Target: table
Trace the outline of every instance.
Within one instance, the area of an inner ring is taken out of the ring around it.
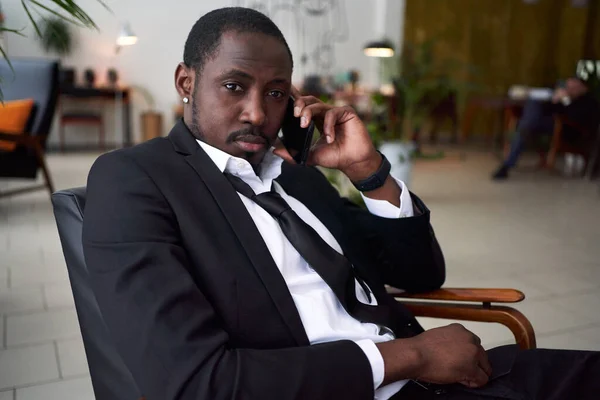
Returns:
[[[120,110],[121,116],[121,120],[123,135],[123,147],[128,147],[132,145],[131,115],[130,98],[130,89],[126,87],[98,87],[76,86],[61,86],[60,91],[60,96],[73,99],[91,100],[95,99],[106,100],[110,100],[115,102],[115,109],[116,115]]]
[[[496,145],[504,141],[504,134],[512,128],[508,126],[512,115],[521,113],[526,99],[512,99],[504,95],[486,95],[481,96],[473,97],[468,101],[462,126],[461,133],[460,143],[465,143],[470,135],[474,120],[478,113],[484,110],[492,112],[492,117],[488,122],[488,129],[485,135],[485,142],[488,146],[492,141],[492,149],[496,151]]]

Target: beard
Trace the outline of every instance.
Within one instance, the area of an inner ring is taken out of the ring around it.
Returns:
[[[229,134],[226,141],[228,144],[232,143],[240,139],[249,139],[250,141],[257,140],[263,140],[269,147],[272,145],[271,141],[268,136],[264,134],[261,130],[252,127],[248,127],[237,131],[235,131]]]
[[[192,114],[191,123],[189,128],[192,133],[197,139],[202,140],[204,136],[200,127],[200,115],[195,99],[196,99],[197,87],[199,79],[196,79],[193,90],[192,95],[192,103],[191,101],[192,109]]]

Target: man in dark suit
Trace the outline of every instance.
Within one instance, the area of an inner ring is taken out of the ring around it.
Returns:
[[[495,180],[504,180],[508,178],[510,169],[515,167],[523,150],[525,143],[532,138],[551,137],[554,129],[554,116],[559,115],[585,129],[595,132],[600,121],[598,117],[600,106],[594,94],[589,87],[590,83],[579,77],[571,77],[566,80],[564,87],[560,86],[556,88],[550,100],[528,99],[525,104],[522,115],[511,143],[509,155],[491,177]],[[583,140],[593,140],[593,138],[582,138],[582,131],[566,124],[563,128],[563,140],[580,145],[587,145]]]
[[[445,278],[442,254],[429,222],[429,209],[399,181],[390,176],[387,162],[375,149],[364,126],[351,108],[336,108],[296,93],[291,85],[292,55],[278,28],[266,16],[246,8],[228,8],[211,12],[200,19],[192,29],[185,46],[184,61],[176,68],[175,85],[184,105],[184,116],[167,137],[103,155],[96,161],[89,175],[83,233],[84,252],[98,304],[116,345],[146,399],[420,399],[441,394],[453,400],[483,395],[519,399],[520,393],[553,394],[545,398],[592,398],[591,375],[600,371],[597,354],[579,352],[518,352],[512,347],[497,348],[486,355],[477,337],[457,324],[424,332],[412,315],[385,293],[384,283],[412,291],[440,288]],[[368,212],[344,201],[316,168],[293,164],[277,138],[290,94],[295,96],[295,114],[304,126],[315,120],[322,135],[310,154],[309,164],[340,170],[361,190]],[[559,362],[565,369],[528,371],[529,379],[519,379],[524,370],[548,361]]]

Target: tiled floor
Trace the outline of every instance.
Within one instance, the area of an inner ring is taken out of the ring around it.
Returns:
[[[412,188],[432,210],[432,220],[446,257],[448,273],[447,287],[515,287],[525,292],[528,298],[517,306],[533,323],[540,347],[561,348],[600,349],[600,192],[598,184],[522,169],[508,181],[500,184],[490,182],[488,176],[496,162],[490,154],[471,152],[464,162],[451,152],[443,161],[418,161],[413,179]],[[50,203],[45,191],[0,200],[0,400],[36,400],[93,399],[90,379],[67,275]],[[57,189],[82,185],[95,155],[51,155],[48,160]],[[486,347],[511,342],[513,338],[507,328],[494,324],[465,323],[481,337]],[[448,323],[444,321],[422,320],[426,328]],[[7,181],[0,181],[0,189],[7,186]]]

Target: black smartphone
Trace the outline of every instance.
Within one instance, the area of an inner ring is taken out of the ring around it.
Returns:
[[[312,120],[307,128],[302,128],[300,124],[300,118],[294,116],[294,99],[290,96],[287,107],[285,116],[282,125],[280,138],[290,154],[298,164],[305,165],[309,155],[314,131],[314,123]]]

